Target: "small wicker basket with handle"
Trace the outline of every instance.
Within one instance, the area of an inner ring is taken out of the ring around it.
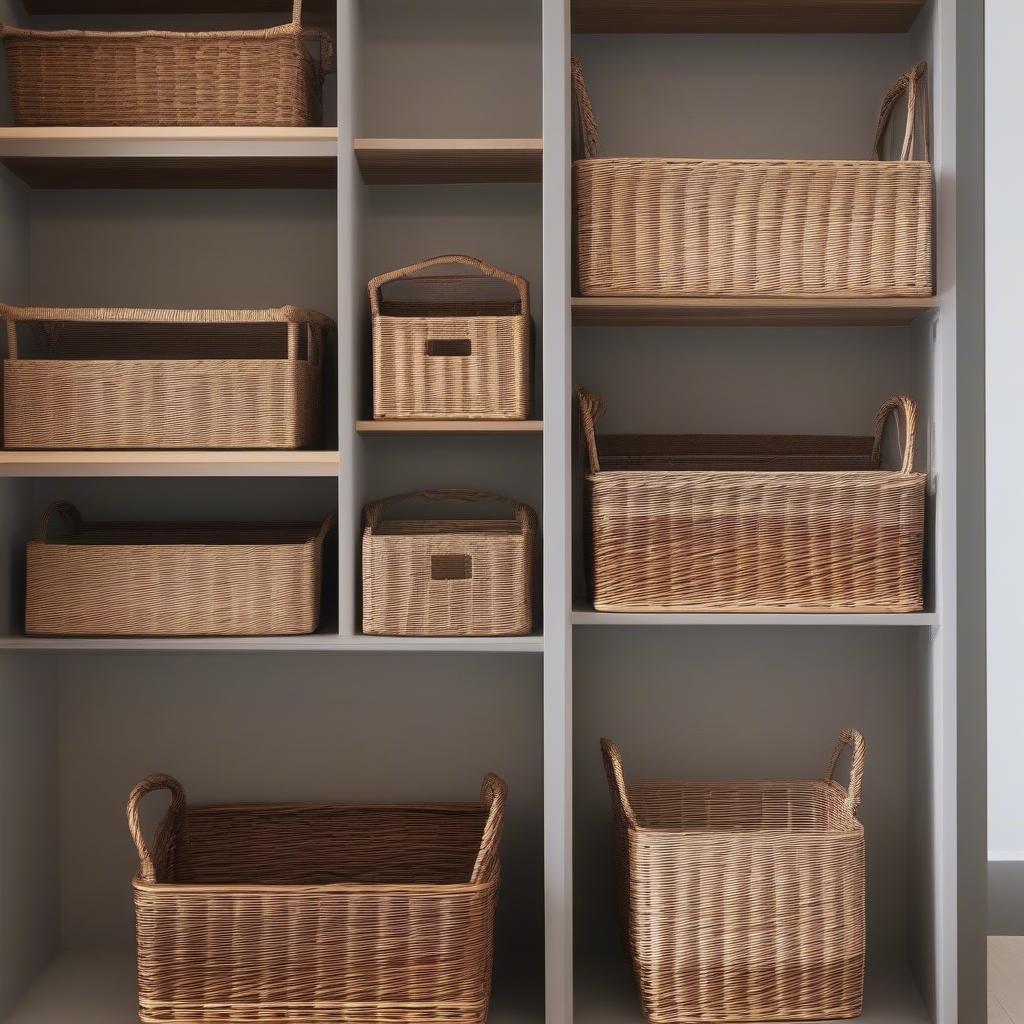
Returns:
[[[528,281],[474,257],[444,254],[374,277],[368,286],[373,326],[373,369],[374,415],[376,419],[526,419],[530,408],[531,324]],[[465,293],[467,288],[491,278],[514,288],[516,299],[479,298]],[[381,291],[388,285],[398,283],[415,287],[418,294],[410,301],[385,300]],[[473,275],[417,276],[427,269],[450,265],[468,266],[477,272]]]
[[[508,788],[495,774],[485,777],[478,804],[316,804],[195,806],[188,804],[182,786],[170,776],[157,774],[136,785],[128,801],[128,820],[141,865],[133,884],[137,929],[140,1019],[145,1024],[230,1024],[270,1020],[297,1024],[484,1024],[489,1003],[495,906],[500,876],[499,848]],[[144,835],[138,806],[147,793],[169,789],[172,802],[150,846]]]
[[[269,29],[190,32],[148,31],[119,32],[67,30],[47,31],[0,25],[0,37],[4,40],[15,125],[20,126],[230,126],[298,127],[318,124],[322,118],[324,77],[332,62],[332,39],[327,32],[302,27],[302,0],[293,0],[292,22]]]
[[[601,744],[611,797],[621,901],[634,970],[646,1018],[654,1024],[693,1024],[710,1022],[813,1021],[855,1017],[861,1012],[864,980],[865,920],[864,832],[858,817],[866,746],[860,733],[850,728],[841,733],[824,780],[701,782],[644,781],[626,784],[619,747],[605,739]],[[840,756],[847,747],[852,753],[850,783],[845,789],[833,778]]]

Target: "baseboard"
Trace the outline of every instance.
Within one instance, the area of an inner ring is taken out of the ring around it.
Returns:
[[[1024,860],[997,860],[988,862],[988,935],[1024,935]]]

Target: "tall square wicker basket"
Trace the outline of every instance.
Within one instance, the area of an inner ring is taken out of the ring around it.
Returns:
[[[84,523],[73,505],[57,502],[45,512],[34,539],[27,544],[26,634],[44,636],[249,636],[306,634],[316,630],[320,611],[323,542],[336,517],[331,515],[321,524],[228,524]],[[60,519],[71,528],[61,537],[50,536]]]
[[[585,482],[590,588],[596,610],[635,612],[914,612],[922,610],[926,474],[914,472],[917,406],[907,395],[889,398],[876,416],[874,436],[618,435],[597,437],[596,424],[605,407],[598,397],[580,389],[577,393],[589,470]],[[901,414],[906,429],[900,469],[881,469],[883,431],[891,416]]]
[[[264,310],[70,309],[0,307],[0,319],[6,327],[8,353],[4,365],[4,448],[21,449],[285,449],[309,447],[320,441],[322,429],[321,399],[325,336],[334,323],[322,314],[293,307]]]
[[[857,818],[864,762],[864,740],[854,729],[842,732],[825,779],[772,782],[625,782],[620,751],[611,741],[601,741],[612,801],[621,901],[633,965],[644,1012],[651,1024],[703,1024],[713,1022],[816,1021],[856,1017],[861,1013],[864,977],[865,921],[864,831]],[[839,757],[848,745],[853,754],[849,788],[845,789],[832,779]]]
[[[483,1024],[487,1016],[491,978],[494,912],[500,876],[499,848],[506,797],[505,782],[491,774],[484,779],[479,804],[353,805],[349,804],[190,806],[176,779],[154,774],[135,787],[128,802],[128,819],[141,864],[133,885],[137,927],[140,1020],[145,1024],[222,1024],[264,1021],[303,1024]],[[172,801],[150,848],[140,823],[139,804],[147,792],[170,789]]]
[[[366,634],[424,636],[506,636],[530,634],[532,627],[532,593],[533,547],[537,524],[536,514],[530,507],[508,498],[482,492],[450,488],[404,494],[372,503],[366,507],[362,549],[363,629]],[[412,499],[451,502],[500,502],[513,507],[513,519],[386,519],[384,513],[391,505]]]
[[[373,278],[368,285],[373,327],[373,383],[375,419],[437,419],[504,420],[525,419],[530,413],[531,325],[528,281],[468,255],[438,256]],[[464,294],[468,287],[492,279],[515,289],[515,298],[484,298]],[[415,276],[426,270],[444,265],[467,265],[476,271],[475,275]],[[388,285],[415,286],[415,298],[389,301],[381,294]]]
[[[918,116],[924,121],[922,79],[927,66],[922,63],[900,78],[884,99],[876,135],[874,160],[597,158],[597,127],[578,61],[572,62],[576,105],[574,199],[578,287],[583,296],[821,297],[826,298],[925,296],[933,292],[933,171],[929,159],[913,160],[915,138],[927,138],[927,129],[917,129]],[[905,92],[908,97],[908,120],[899,161],[882,160],[885,136],[894,106]]]
[[[292,23],[268,29],[233,31],[176,32],[158,31],[120,32],[67,30],[45,31],[0,25],[0,36],[4,40],[14,117],[16,126],[235,126],[298,127],[318,124],[322,119],[324,76],[332,61],[332,42],[327,32],[302,28],[302,0],[294,0]]]

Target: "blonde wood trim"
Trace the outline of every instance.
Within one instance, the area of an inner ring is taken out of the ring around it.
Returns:
[[[729,325],[770,326],[808,326],[907,325],[922,315],[939,309],[939,300],[935,297],[840,299],[789,298],[661,298],[580,297],[572,297],[573,323],[579,326],[626,326],[630,325],[699,326]]]
[[[543,430],[543,420],[496,421],[477,420],[359,420],[356,425],[358,432],[364,434],[497,434],[501,433],[520,434],[540,434]]]
[[[20,451],[0,450],[0,477],[44,477],[67,476],[93,477],[130,476],[205,476],[294,477],[337,476],[340,466],[338,451],[196,451],[192,450],[110,451]]]

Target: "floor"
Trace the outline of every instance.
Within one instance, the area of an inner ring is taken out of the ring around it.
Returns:
[[[988,1024],[1024,1024],[1024,936],[994,936],[988,938]]]

